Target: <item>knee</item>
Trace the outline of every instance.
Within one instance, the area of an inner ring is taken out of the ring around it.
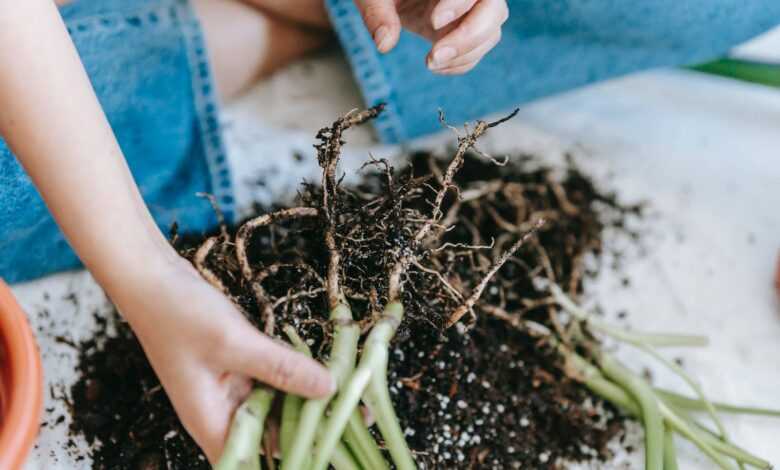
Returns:
[[[299,25],[236,0],[194,0],[193,4],[205,35],[208,52],[216,82],[222,97],[227,98],[234,96],[257,80],[298,59],[307,53],[324,45],[328,39],[329,33]]]

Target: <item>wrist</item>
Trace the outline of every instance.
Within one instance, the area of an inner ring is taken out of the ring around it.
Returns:
[[[132,250],[113,260],[110,266],[105,266],[93,271],[93,275],[119,310],[124,318],[134,327],[139,322],[144,321],[143,316],[154,311],[153,300],[171,289],[171,282],[197,274],[189,262],[178,254],[168,243],[163,244],[155,244],[142,250]]]

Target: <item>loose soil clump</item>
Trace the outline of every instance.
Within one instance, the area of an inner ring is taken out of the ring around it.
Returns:
[[[392,343],[388,374],[391,397],[409,446],[420,468],[555,468],[564,460],[609,459],[607,443],[622,431],[622,423],[610,406],[567,375],[560,356],[550,343],[542,341],[529,325],[551,331],[564,341],[577,324],[559,321],[559,308],[539,279],[554,282],[576,299],[582,291],[584,277],[595,274],[600,252],[606,227],[622,228],[625,216],[642,212],[639,206],[622,206],[612,194],[604,193],[570,160],[563,171],[550,169],[527,155],[499,161],[463,144],[475,134],[461,134],[455,162],[426,153],[411,154],[408,164],[396,170],[388,161],[373,159],[364,166],[360,184],[345,186],[335,176],[337,160],[328,160],[342,145],[339,122],[319,132],[323,185],[304,184],[298,198],[300,209],[275,208],[275,216],[252,220],[237,233],[226,227],[210,238],[178,238],[176,247],[195,264],[205,278],[231,298],[261,330],[282,338],[281,327],[291,324],[321,360],[333,337],[328,315],[333,246],[339,250],[339,285],[364,333],[381,319],[382,307],[393,294],[388,274],[401,260],[409,260],[398,281],[405,314]],[[94,448],[95,469],[209,468],[207,462],[183,430],[132,332],[120,321],[116,334],[81,344],[81,378],[72,389],[74,409],[73,433],[83,434]],[[430,234],[418,239],[416,235],[428,223]],[[251,277],[246,277],[246,266],[251,264]]]
[[[205,457],[180,423],[168,398],[131,329],[115,312],[99,324],[110,324],[115,333],[108,334],[109,329],[103,328],[93,338],[79,344],[79,379],[70,389],[73,416],[70,429],[72,436],[82,435],[90,446],[94,469],[116,470],[211,469]],[[70,439],[70,453],[78,452],[76,443]]]

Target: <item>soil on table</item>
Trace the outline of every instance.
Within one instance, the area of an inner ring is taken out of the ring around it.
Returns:
[[[642,212],[639,206],[622,206],[612,194],[602,192],[570,161],[565,169],[552,170],[531,157],[517,156],[506,166],[497,166],[479,155],[469,154],[456,178],[460,200],[450,194],[442,212],[453,215],[454,228],[442,234],[443,248],[409,270],[403,298],[406,316],[391,346],[389,381],[397,413],[419,465],[425,468],[560,468],[566,461],[609,460],[608,442],[622,433],[622,421],[610,406],[563,373],[560,359],[527,325],[532,325],[564,335],[570,334],[538,279],[553,280],[575,297],[581,294],[583,279],[598,272],[603,233],[608,226],[624,230],[624,218]],[[207,462],[182,427],[132,332],[118,320],[115,335],[102,335],[80,345],[81,378],[71,389],[74,408],[72,433],[83,435],[91,445],[95,469],[208,469]],[[397,219],[410,220],[427,210],[446,163],[424,153],[410,156],[411,164],[398,171],[379,161],[367,168],[362,183],[340,193],[339,242],[344,252],[342,279],[356,317],[368,325],[385,296],[386,269],[395,246],[402,245],[409,229]],[[321,358],[328,347],[327,304],[321,282],[327,267],[328,253],[323,244],[319,219],[276,224],[252,235],[248,256],[257,267],[272,267],[263,285],[267,296],[274,300],[276,325],[293,324]],[[534,217],[544,217],[547,223],[534,239],[515,254],[492,279],[473,311],[452,328],[445,328],[447,315],[460,301],[450,288],[469,293],[490,265]],[[259,328],[266,327],[253,291],[240,279],[240,270],[229,243],[221,243],[207,263]],[[178,238],[177,248],[190,259],[205,237]],[[322,199],[322,188],[308,184],[299,197],[304,204]]]

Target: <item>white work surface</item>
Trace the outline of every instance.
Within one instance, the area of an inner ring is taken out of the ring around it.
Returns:
[[[637,246],[627,245],[623,274],[605,268],[600,279],[587,284],[588,305],[600,305],[611,319],[622,309],[630,314],[624,322],[638,329],[705,334],[712,339],[707,349],[669,351],[670,357],[683,357],[685,368],[699,379],[712,398],[746,404],[780,407],[780,309],[771,281],[780,246],[780,91],[687,72],[661,71],[633,76],[547,99],[522,108],[519,117],[486,135],[481,147],[488,152],[515,151],[531,152],[555,164],[567,151],[606,188],[616,189],[624,201],[648,200],[651,214],[642,221],[644,254]],[[223,113],[241,203],[290,196],[302,177],[316,178],[318,171],[311,146],[315,130],[346,111],[360,106],[359,96],[342,59],[333,52],[296,65],[262,83]],[[92,311],[109,309],[102,292],[86,272],[72,272],[13,287],[30,316],[43,353],[46,378],[57,396],[75,380],[73,349],[52,340],[55,335],[66,334],[76,340],[87,338],[94,327]],[[780,464],[779,420],[729,417],[726,422],[735,441],[776,464]],[[26,468],[43,470],[89,468],[89,459],[78,462],[64,448],[68,417],[60,425],[44,427]],[[346,136],[350,143],[344,166],[347,172],[361,163],[369,148],[378,156],[397,154],[399,149],[372,145],[369,131],[357,129]],[[627,454],[621,451],[611,464],[585,465],[578,468],[641,468],[642,450]],[[692,446],[680,445],[681,469],[713,469]],[[43,418],[50,422],[65,412],[63,402],[52,398],[47,385],[45,407],[56,409]],[[684,390],[681,383],[661,368],[651,366],[657,383]],[[619,353],[636,368],[653,364],[624,347]],[[446,132],[417,145],[439,147],[453,141],[453,134]],[[260,177],[269,184],[262,192],[253,183]],[[631,438],[641,450],[641,435],[634,430]],[[618,287],[623,276],[630,278],[630,287]],[[50,314],[46,320],[36,313],[45,308]],[[291,156],[297,152],[306,157],[300,163]],[[75,292],[78,304],[64,298]]]

